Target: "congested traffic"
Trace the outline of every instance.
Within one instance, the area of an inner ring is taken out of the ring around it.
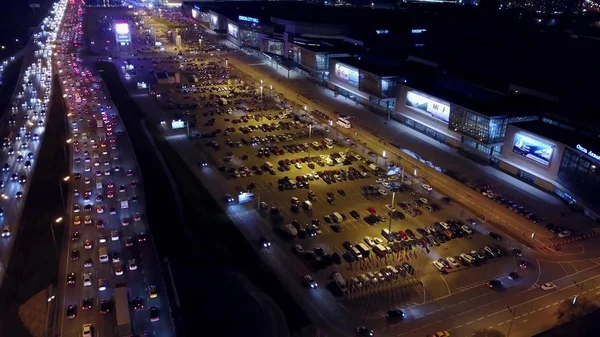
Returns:
[[[61,326],[62,335],[106,336],[117,335],[172,335],[171,319],[157,256],[149,234],[139,173],[133,152],[118,114],[111,102],[101,81],[93,74],[91,66],[85,64],[79,56],[82,34],[81,21],[85,11],[83,1],[74,1],[68,8],[65,21],[65,27],[60,36],[60,46],[57,50],[57,65],[64,99],[68,107],[68,122],[70,129],[70,137],[67,141],[71,147],[72,173],[67,179],[70,183],[69,214],[69,239],[67,244],[66,268]]]
[[[66,1],[61,1],[54,4],[50,13],[43,21],[28,44],[31,48],[29,52],[24,55],[24,68],[9,109],[2,120],[2,140],[3,146],[1,154],[2,176],[0,183],[1,194],[0,219],[2,227],[0,247],[5,266],[10,259],[12,246],[14,241],[12,238],[17,231],[23,206],[35,167],[35,163],[44,133],[52,89],[52,79],[53,73],[52,62],[53,48],[63,15]],[[2,69],[9,62],[4,60]]]

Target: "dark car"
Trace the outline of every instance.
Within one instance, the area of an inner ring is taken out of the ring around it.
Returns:
[[[342,244],[342,245],[346,250],[350,251],[352,249],[353,245],[352,243],[348,241],[344,241]]]
[[[365,326],[360,326],[356,328],[356,331],[357,335],[362,336],[373,336],[373,330],[368,328]]]
[[[111,313],[113,305],[111,301],[109,300],[102,300],[100,307],[100,312],[103,314]]]
[[[80,256],[80,254],[79,250],[76,249],[72,251],[70,257],[72,261],[76,261],[79,260]]]
[[[159,312],[158,308],[156,307],[151,307],[150,310],[150,320],[151,322],[155,322],[159,320],[160,319]]]
[[[394,319],[403,319],[404,317],[404,313],[402,310],[398,309],[392,309],[394,310],[389,310],[386,314],[386,318],[391,320]]]
[[[66,316],[68,319],[72,319],[76,317],[77,312],[77,308],[76,305],[69,305],[66,310]]]
[[[488,286],[491,288],[498,288],[502,286],[502,282],[498,280],[494,279],[489,281],[488,282]]]
[[[493,232],[488,232],[488,235],[497,241],[502,241],[502,236],[500,234]]]
[[[134,310],[137,311],[138,311],[144,308],[144,306],[143,301],[141,297],[137,297],[133,299],[132,304]]]
[[[360,218],[360,214],[357,211],[353,210],[348,213],[355,219],[359,219]]]
[[[94,302],[92,298],[88,297],[82,300],[82,307],[81,305],[82,310],[88,310],[92,308]]]

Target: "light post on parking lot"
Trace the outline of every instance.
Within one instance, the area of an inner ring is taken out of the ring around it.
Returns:
[[[202,44],[202,38],[200,38],[199,41],[199,48],[201,48]]]
[[[58,183],[60,184],[59,185],[61,196],[61,201],[63,205],[63,210],[66,207],[64,201],[64,196],[62,184],[62,182],[68,183],[70,179],[70,176],[65,176],[62,180],[63,181]]]
[[[515,316],[515,311],[513,310],[508,305],[507,308],[512,315],[511,321],[509,327],[506,337],[510,337],[510,335]]]
[[[392,211],[390,209],[390,214],[388,214],[389,218],[389,221],[388,230],[391,234],[392,215],[391,217],[391,215]],[[395,199],[395,192],[392,192],[392,197],[391,206],[394,207]],[[392,236],[388,235],[388,242],[391,242],[391,237]]]
[[[263,99],[263,87],[262,85],[258,88],[260,88],[260,93],[261,103]]]
[[[311,142],[312,130],[312,124],[309,124],[308,129],[309,129],[308,136],[309,143],[308,152],[309,161],[310,163],[311,154],[311,150],[312,146]]]

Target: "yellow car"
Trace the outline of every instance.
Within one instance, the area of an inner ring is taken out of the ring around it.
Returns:
[[[75,216],[73,220],[73,224],[76,225],[80,225],[81,223],[81,217],[79,216]]]
[[[431,336],[434,337],[449,337],[450,335],[451,334],[447,331],[441,331],[436,333],[435,334]]]
[[[148,288],[149,296],[151,299],[159,297],[157,292],[156,287],[155,285],[150,285]]]

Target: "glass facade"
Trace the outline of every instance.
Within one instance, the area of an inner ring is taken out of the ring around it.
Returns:
[[[240,38],[241,45],[256,48],[260,48],[259,41],[259,37],[257,32],[249,30],[240,30],[239,38]]]
[[[487,144],[498,143],[503,142],[505,137],[507,126],[509,124],[528,121],[537,120],[538,116],[510,117],[493,117],[491,118],[458,106],[452,106],[452,110],[449,123],[450,128],[482,143]]]
[[[444,134],[437,132],[437,131],[426,126],[409,118],[404,117],[403,123],[408,126],[439,141],[446,144],[447,138]]]
[[[592,161],[593,160],[569,148],[565,148],[565,149],[558,173],[558,181],[576,194],[584,197],[589,196],[590,201],[593,195],[597,195],[597,192],[600,188],[600,163]]]
[[[327,54],[317,54],[315,55],[316,59],[316,70],[319,71],[325,71],[329,69],[329,55]]]

